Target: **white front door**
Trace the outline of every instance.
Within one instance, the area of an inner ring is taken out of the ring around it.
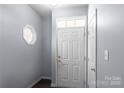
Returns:
[[[91,18],[89,21],[88,26],[88,87],[91,88],[95,88],[96,86],[96,12],[95,10],[91,16],[90,14]]]
[[[58,72],[57,77],[58,87],[85,87],[85,63],[84,59],[85,53],[85,38],[84,40],[85,27],[79,27],[81,28],[75,27],[76,28],[72,27],[74,28],[63,28],[57,29],[58,35],[58,40],[57,44],[58,48],[57,66]]]

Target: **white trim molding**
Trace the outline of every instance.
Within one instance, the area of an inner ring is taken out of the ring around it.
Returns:
[[[52,88],[57,87],[57,84],[55,83],[51,83],[51,87],[54,87]]]
[[[40,77],[28,86],[27,88],[31,88],[42,79],[42,76]]]
[[[48,77],[44,76],[40,79],[47,79],[51,80],[51,77]]]

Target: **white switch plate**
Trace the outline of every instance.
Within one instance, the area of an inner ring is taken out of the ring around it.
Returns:
[[[106,50],[104,52],[104,59],[105,61],[109,61],[109,52],[110,51]]]

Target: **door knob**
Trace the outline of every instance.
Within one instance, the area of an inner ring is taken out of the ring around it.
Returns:
[[[91,70],[95,72],[95,68],[91,68]]]
[[[61,62],[61,60],[58,60],[58,62]]]

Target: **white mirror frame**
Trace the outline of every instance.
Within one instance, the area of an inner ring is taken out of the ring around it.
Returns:
[[[35,43],[37,39],[36,36],[37,38],[36,33],[36,32],[34,28],[30,25],[26,25],[25,27],[24,25],[23,32],[23,38],[28,45],[32,45],[35,44]]]

